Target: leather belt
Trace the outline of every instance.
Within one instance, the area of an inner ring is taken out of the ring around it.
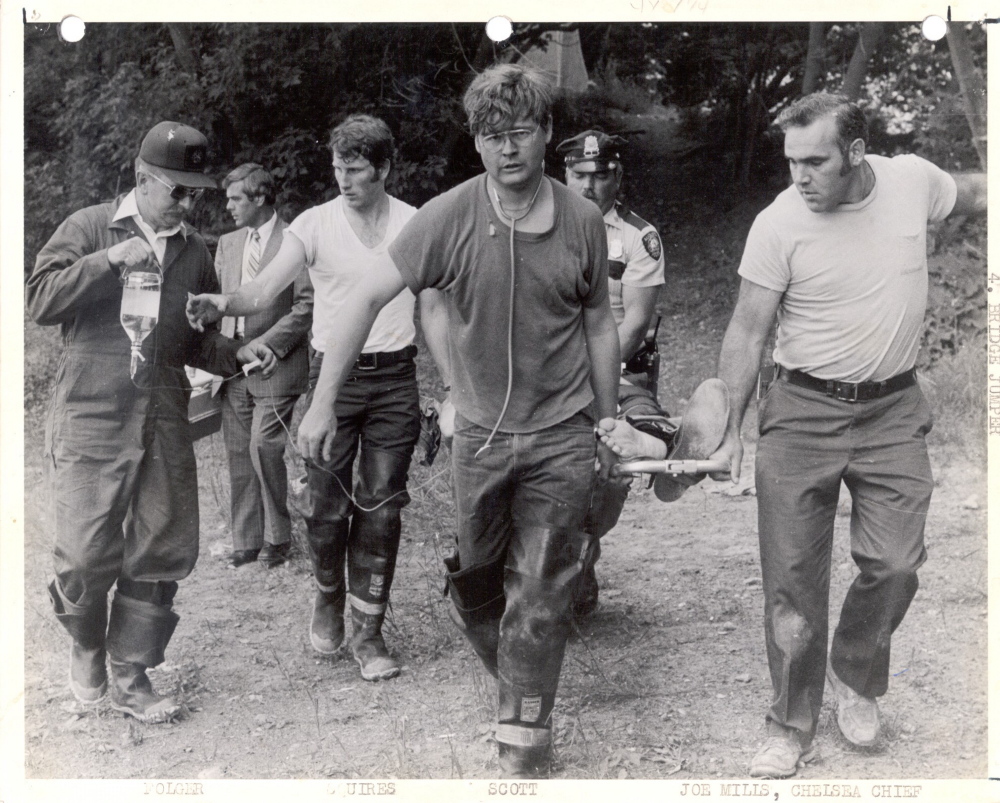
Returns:
[[[914,368],[883,381],[869,381],[857,383],[820,379],[804,372],[780,367],[778,378],[794,385],[819,392],[836,399],[852,403],[871,401],[914,385],[916,381],[916,369]]]
[[[390,352],[385,352],[361,353],[353,366],[357,369],[363,371],[369,371],[391,366],[407,360],[411,360],[417,355],[417,347],[411,344],[403,349]]]

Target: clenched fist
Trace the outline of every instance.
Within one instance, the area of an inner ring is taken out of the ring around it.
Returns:
[[[151,261],[155,261],[154,251],[144,237],[136,236],[109,248],[107,253],[110,264],[119,269],[119,273],[123,275],[130,269],[146,265]]]

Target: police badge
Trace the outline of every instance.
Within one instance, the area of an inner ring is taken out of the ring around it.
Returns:
[[[642,237],[642,242],[647,252],[653,260],[657,260],[660,258],[661,250],[660,242],[657,234],[655,231],[651,231]]]

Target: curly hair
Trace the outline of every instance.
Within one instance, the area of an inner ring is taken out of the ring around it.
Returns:
[[[550,118],[553,98],[551,86],[539,70],[517,64],[502,64],[491,67],[474,78],[464,95],[463,103],[468,119],[469,129],[473,136],[486,132],[495,132],[521,119],[530,119],[541,125],[546,124]]]

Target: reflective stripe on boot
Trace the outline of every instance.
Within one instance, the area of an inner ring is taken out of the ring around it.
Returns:
[[[533,728],[513,723],[502,722],[497,725],[495,736],[498,743],[498,758],[501,778],[548,778],[551,767],[551,730],[547,728]]]

